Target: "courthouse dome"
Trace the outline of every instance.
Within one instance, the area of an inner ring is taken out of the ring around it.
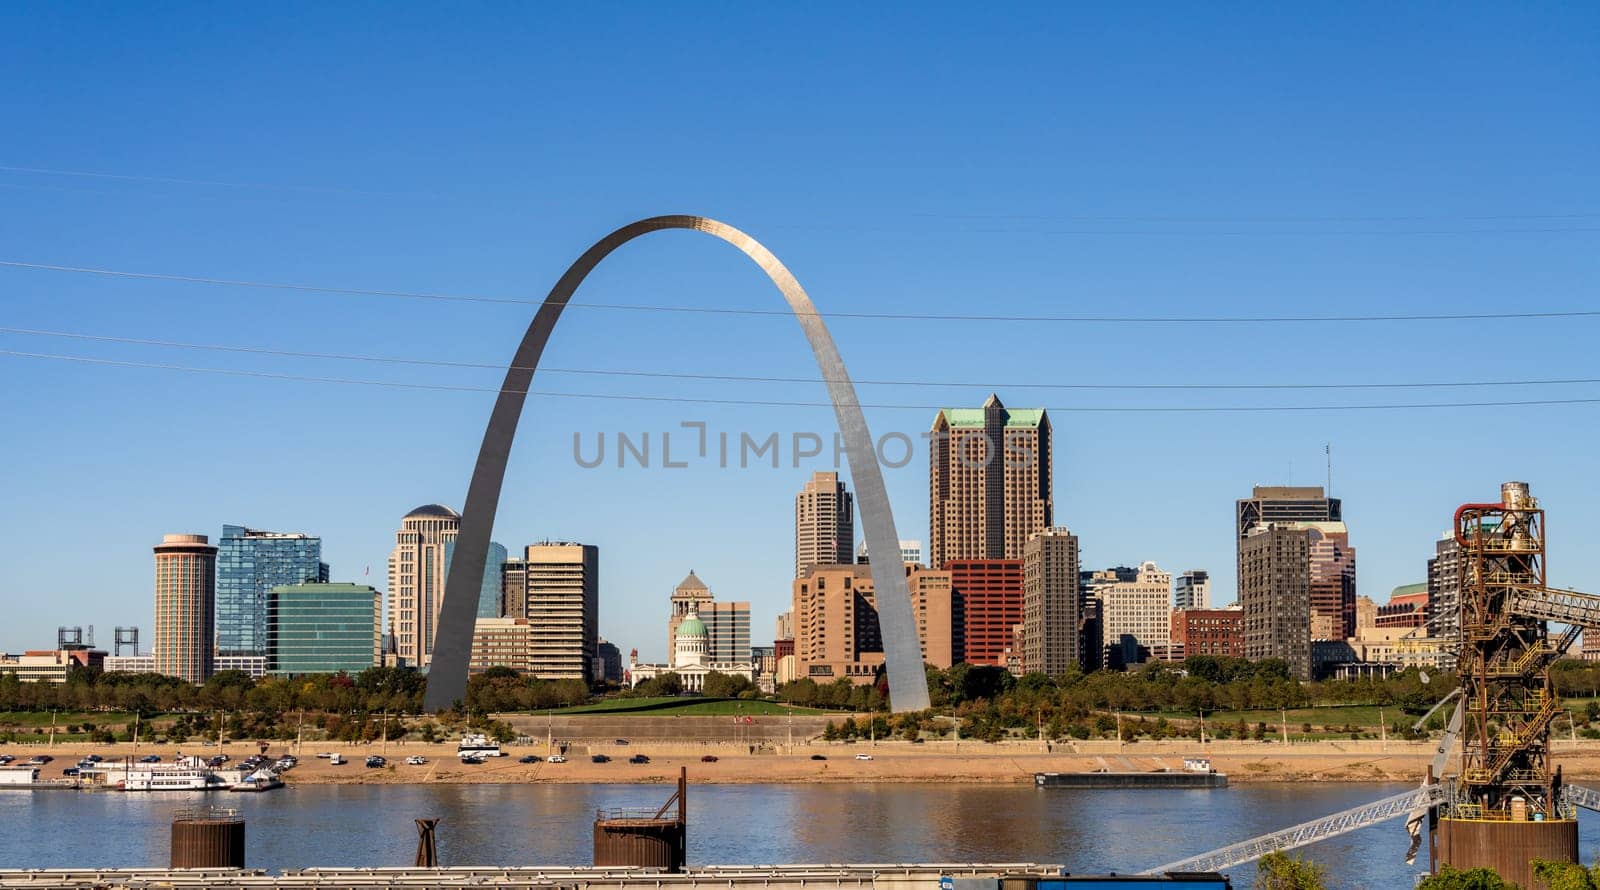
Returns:
[[[679,638],[692,637],[708,637],[708,631],[705,625],[694,612],[690,612],[678,626],[676,633]]]
[[[459,514],[451,508],[437,504],[425,504],[414,509],[407,514],[405,518],[424,518],[428,517],[445,518],[459,518]]]

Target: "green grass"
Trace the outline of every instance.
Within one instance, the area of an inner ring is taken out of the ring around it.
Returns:
[[[116,726],[134,721],[133,713],[117,712],[71,712],[63,711],[55,713],[55,721],[58,727],[63,728],[68,725],[77,725],[87,722],[99,727]],[[52,713],[48,711],[0,711],[0,727],[23,727],[31,729],[35,727],[49,728],[52,721]]]
[[[718,716],[737,715],[768,716],[789,714],[815,715],[829,712],[795,706],[791,708],[781,703],[759,700],[714,699],[667,697],[609,699],[596,703],[555,710],[554,714],[569,715],[703,716]]]
[[[1321,706],[1287,710],[1286,714],[1291,734],[1297,733],[1304,724],[1310,723],[1318,733],[1325,726],[1342,727],[1346,725],[1377,728],[1380,721],[1380,707],[1373,705],[1348,705],[1344,706]],[[1276,709],[1207,712],[1205,718],[1208,725],[1233,725],[1242,719],[1253,728],[1257,723],[1266,722],[1271,729],[1277,729],[1286,715]],[[1415,721],[1415,717],[1407,714],[1398,707],[1386,707],[1382,709],[1382,718],[1391,724],[1398,720]],[[1195,715],[1172,712],[1164,712],[1149,716],[1190,721],[1197,719]]]

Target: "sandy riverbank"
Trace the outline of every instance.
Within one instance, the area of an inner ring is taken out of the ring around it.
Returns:
[[[1037,744],[914,745],[892,742],[799,746],[770,753],[679,745],[607,747],[611,762],[594,764],[582,746],[570,751],[568,763],[517,763],[520,756],[545,754],[543,746],[507,746],[508,755],[479,765],[464,765],[456,758],[453,745],[413,743],[305,745],[299,766],[285,777],[290,784],[559,783],[648,783],[673,781],[680,766],[687,766],[694,782],[737,784],[768,783],[869,782],[1028,784],[1037,772],[1097,770],[1142,771],[1180,767],[1185,756],[1204,755],[1233,782],[1421,780],[1435,751],[1432,743],[1320,742],[1288,745],[1238,742],[1200,745],[1178,742],[1128,744],[1082,742],[1072,750],[1043,752]],[[133,755],[132,745],[61,744],[48,751],[56,758],[41,775],[54,778],[84,755],[95,752],[108,759]],[[1578,744],[1556,754],[1569,779],[1600,779],[1600,745]],[[217,746],[140,745],[138,755],[216,754]],[[237,761],[257,749],[255,745],[233,743],[222,749]],[[13,746],[1,750],[22,759],[45,750],[43,746]],[[365,757],[382,752],[390,766],[366,769]],[[349,762],[337,766],[315,754],[339,750]],[[626,757],[634,752],[649,755],[649,764],[629,764]],[[411,754],[428,758],[426,765],[414,766],[403,763]],[[715,750],[716,762],[702,761],[704,750]]]

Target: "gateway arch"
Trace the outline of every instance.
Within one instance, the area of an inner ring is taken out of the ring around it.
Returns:
[[[513,357],[484,434],[466,499],[438,619],[424,705],[432,713],[465,699],[470,649],[479,591],[507,463],[522,410],[541,354],[565,306],[588,274],[613,251],[635,238],[660,230],[685,229],[706,233],[736,247],[762,268],[786,300],[810,343],[829,393],[843,440],[869,553],[898,554],[898,538],[875,448],[855,391],[834,342],[806,292],[792,274],[766,247],[735,227],[705,217],[670,214],[641,220],[617,229],[590,247],[561,277],[542,304]],[[902,565],[896,560],[871,562],[892,705],[896,712],[924,710],[930,705],[916,622]]]

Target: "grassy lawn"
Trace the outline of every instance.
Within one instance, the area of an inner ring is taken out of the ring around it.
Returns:
[[[1373,705],[1349,705],[1345,706],[1321,706],[1287,710],[1286,714],[1291,734],[1298,732],[1303,724],[1310,723],[1319,731],[1325,726],[1342,727],[1348,725],[1376,728],[1380,721],[1380,707]],[[1206,713],[1207,724],[1233,724],[1242,719],[1253,728],[1256,723],[1264,722],[1275,730],[1282,722],[1285,716],[1278,709],[1267,710],[1219,711]],[[1382,708],[1382,718],[1391,724],[1397,720],[1415,721],[1416,717],[1405,714],[1399,707]],[[1196,715],[1167,712],[1151,715],[1189,721],[1196,720]]]
[[[133,722],[134,714],[122,712],[75,712],[62,711],[55,714],[55,721],[59,728],[70,724],[75,725],[87,722],[97,726],[118,725]],[[52,722],[52,713],[48,711],[0,711],[0,727],[27,728],[41,727],[48,730]]]
[[[612,699],[596,703],[555,710],[554,714],[571,715],[608,715],[621,714],[643,716],[714,716],[737,715],[768,716],[792,713],[806,715],[831,713],[810,708],[788,706],[777,702],[722,699],[665,697],[648,697],[644,698]]]

